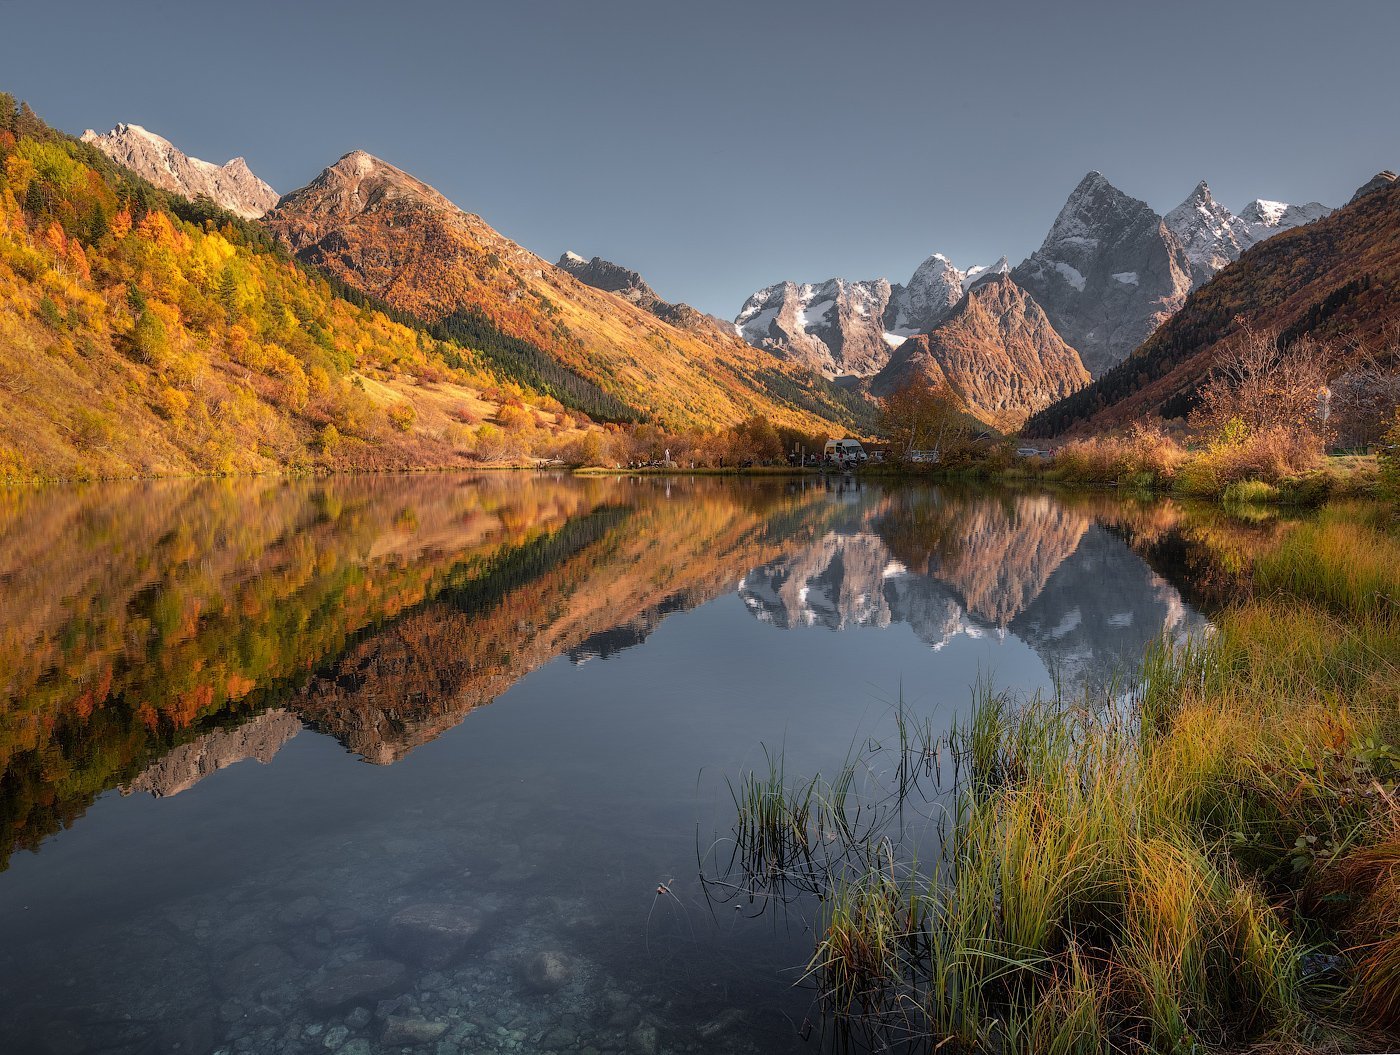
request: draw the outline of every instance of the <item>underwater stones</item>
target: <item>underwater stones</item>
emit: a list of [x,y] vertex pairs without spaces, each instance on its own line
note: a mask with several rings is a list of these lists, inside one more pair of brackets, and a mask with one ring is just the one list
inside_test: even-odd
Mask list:
[[730,1008],[699,1026],[697,1030],[699,1036],[703,1039],[711,1039],[731,1030],[742,1022],[744,1016],[742,1011],[736,1008]]
[[322,915],[323,911],[322,904],[319,898],[310,895],[297,898],[283,906],[277,913],[277,920],[285,925],[296,926],[302,926],[311,923]]
[[360,1006],[353,1009],[345,1018],[346,1024],[352,1029],[358,1030],[364,1028],[372,1020],[372,1015],[368,1008]]
[[538,1042],[541,1047],[547,1050],[562,1051],[573,1046],[577,1039],[575,1031],[560,1026],[546,1032]]
[[315,1008],[326,1010],[369,999],[387,996],[402,988],[406,974],[405,966],[395,960],[358,960],[327,973],[311,987],[306,997]]
[[224,973],[224,988],[231,993],[256,993],[278,986],[294,975],[298,969],[290,955],[279,946],[263,943],[246,950],[229,961]]
[[566,955],[556,950],[543,950],[529,958],[522,966],[522,976],[527,985],[536,991],[545,992],[556,990],[569,982],[574,975],[574,965]]
[[461,906],[441,903],[424,903],[410,906],[399,911],[388,921],[384,933],[384,945],[395,955],[429,968],[442,968],[460,955],[470,941],[482,928],[482,918],[478,912]]
[[642,1023],[631,1033],[630,1040],[632,1049],[642,1055],[656,1055],[659,1045],[659,1033],[656,1027],[649,1023]]
[[391,1016],[386,1020],[381,1040],[384,1045],[429,1043],[438,1039],[448,1028],[446,1023],[430,1021],[426,1019]]
[[329,1050],[339,1050],[349,1037],[350,1031],[347,1026],[340,1025],[333,1027],[327,1031],[322,1042],[324,1047]]

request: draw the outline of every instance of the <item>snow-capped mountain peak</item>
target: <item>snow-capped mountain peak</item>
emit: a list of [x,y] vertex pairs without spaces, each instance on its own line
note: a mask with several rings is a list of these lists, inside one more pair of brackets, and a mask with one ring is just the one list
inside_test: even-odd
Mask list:
[[1237,215],[1213,199],[1206,183],[1202,181],[1184,202],[1166,214],[1164,221],[1185,250],[1191,262],[1193,286],[1200,286],[1256,243],[1282,231],[1322,218],[1330,213],[1330,209],[1316,202],[1301,206],[1263,199],[1255,199]]
[[965,271],[962,283],[962,288],[964,292],[968,291],[979,281],[992,275],[1009,273],[1010,267],[1007,257],[1004,255],[991,267],[973,266]]
[[1239,216],[1249,229],[1252,245],[1282,231],[1307,224],[1330,215],[1333,209],[1315,201],[1300,205],[1262,199],[1256,199],[1244,207]]
[[258,218],[276,205],[279,196],[270,186],[253,174],[241,156],[219,165],[186,155],[165,138],[135,123],[119,123],[109,132],[100,134],[90,129],[83,133],[81,140],[91,144],[116,161],[161,188],[191,198],[206,196],[227,210],[246,219]]
[[1191,264],[1193,286],[1200,286],[1222,268],[1234,260],[1252,243],[1248,225],[1226,207],[1215,201],[1206,182],[1201,180],[1187,199],[1163,217],[1167,227],[1181,244]]
[[818,284],[778,283],[751,294],[735,320],[736,331],[747,342],[785,357],[807,361],[829,377],[845,375],[872,376],[887,364],[891,351],[910,336],[929,332],[948,316],[975,282],[991,274],[1010,271],[1004,256],[995,265],[960,269],[943,253],[932,253],[920,263],[906,284],[892,284],[886,279],[859,281],[834,278]]
[[1190,261],[1152,207],[1118,190],[1098,171],[1088,173],[1071,192],[1040,248],[1011,272],[1016,282],[1032,294],[1062,337],[1079,352],[1086,367],[1097,376],[1127,356],[1158,324],[1182,305],[1190,285]]
[[749,343],[784,357],[804,361],[828,377],[844,375],[866,376],[878,370],[888,358],[889,349],[884,336],[884,318],[891,299],[892,286],[886,279],[859,281],[835,278],[819,283],[780,282],[753,293],[746,301],[735,321],[738,333]]

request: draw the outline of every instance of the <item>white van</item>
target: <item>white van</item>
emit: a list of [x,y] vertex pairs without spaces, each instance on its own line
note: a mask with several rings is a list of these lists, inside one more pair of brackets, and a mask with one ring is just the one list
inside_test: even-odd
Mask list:
[[840,464],[861,463],[867,460],[868,456],[859,440],[849,438],[840,440],[830,439],[826,442],[824,450],[824,460]]

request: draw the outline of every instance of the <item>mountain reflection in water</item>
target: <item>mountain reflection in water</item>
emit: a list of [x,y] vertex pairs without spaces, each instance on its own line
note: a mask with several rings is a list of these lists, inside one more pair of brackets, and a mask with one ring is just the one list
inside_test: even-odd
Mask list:
[[[833,479],[589,478],[511,473],[285,480],[177,481],[0,492],[0,947],[0,1049],[24,1053],[398,1052],[397,1036],[432,1035],[439,1051],[747,1052],[801,1051],[809,1003],[791,971],[811,954],[807,935],[712,918],[694,876],[698,836],[732,805],[720,779],[779,744],[796,771],[834,766],[897,692],[931,722],[947,723],[983,674],[1014,690],[1112,691],[1154,638],[1199,628],[1216,580],[1193,517],[1175,505]],[[449,951],[404,941],[423,919],[463,936]],[[539,964],[563,964],[545,986]]]
[[[783,629],[908,626],[934,650],[956,635],[1012,634],[1029,644],[1069,689],[1105,687],[1163,631],[1177,636],[1200,623],[1174,589],[1092,516],[1044,495],[963,494],[924,487],[884,488],[852,483],[482,476],[304,481],[169,482],[8,493],[0,504],[0,580],[5,590],[0,715],[0,814],[9,843],[34,850],[44,836],[73,821],[104,787],[171,795],[241,757],[270,758],[300,722],[333,736],[368,762],[390,764],[500,695],[525,674],[565,653],[577,663],[641,645],[663,620],[735,589],[756,618]],[[262,714],[245,734],[228,729]]]

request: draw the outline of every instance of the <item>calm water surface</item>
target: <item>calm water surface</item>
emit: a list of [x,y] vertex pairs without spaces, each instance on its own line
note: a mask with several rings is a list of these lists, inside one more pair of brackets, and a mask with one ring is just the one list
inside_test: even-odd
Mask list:
[[0,494],[0,1051],[20,1053],[611,1052],[814,1051],[812,991],[799,983],[813,940],[799,918],[706,901],[696,861],[730,826],[733,808],[725,781],[781,748],[791,771],[833,770],[859,738],[880,734],[895,700],[942,726],[965,709],[979,676],[1011,688],[1108,691],[1155,637],[1201,628],[1200,583],[1180,510],[1169,506],[808,480],[588,479],[495,475],[93,486]]

